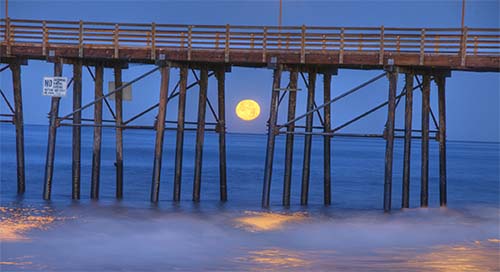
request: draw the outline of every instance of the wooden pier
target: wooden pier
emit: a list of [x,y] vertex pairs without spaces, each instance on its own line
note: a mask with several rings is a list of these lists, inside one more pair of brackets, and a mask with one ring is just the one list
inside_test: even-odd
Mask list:
[[[5,64],[0,71],[12,70],[14,108],[0,89],[1,94],[11,113],[0,115],[4,122],[12,122],[16,127],[18,194],[24,193],[26,185],[24,171],[24,135],[21,78],[21,67],[28,64],[28,60],[43,60],[54,64],[54,76],[61,76],[63,67],[72,66],[73,111],[64,115],[59,114],[60,97],[51,98],[43,198],[49,200],[51,196],[57,128],[61,126],[71,126],[73,130],[72,199],[80,199],[81,126],[94,127],[91,185],[90,198],[99,199],[102,127],[113,127],[116,132],[116,199],[124,198],[123,187],[127,185],[123,175],[123,132],[128,129],[151,129],[156,131],[151,191],[151,201],[155,203],[159,201],[164,131],[170,129],[177,131],[173,188],[173,200],[179,202],[183,167],[184,131],[196,130],[196,144],[192,201],[200,202],[201,190],[204,134],[209,130],[219,134],[220,201],[228,200],[226,173],[225,75],[233,66],[263,68],[272,70],[270,111],[262,196],[262,207],[269,207],[275,142],[276,136],[286,134],[286,147],[282,202],[286,206],[290,206],[290,196],[294,135],[304,135],[300,204],[307,205],[308,198],[312,136],[323,136],[324,164],[324,205],[331,205],[331,190],[336,189],[331,183],[331,138],[339,135],[358,137],[378,137],[386,139],[384,191],[384,211],[391,210],[394,138],[404,138],[404,155],[402,208],[409,208],[411,138],[421,138],[421,207],[429,206],[429,141],[432,134],[439,142],[439,178],[440,206],[446,206],[446,124],[445,80],[453,71],[500,72],[500,28],[412,28],[370,27],[253,26],[148,24],[39,20],[23,20],[6,18],[0,20],[0,62]],[[386,78],[389,82],[388,100],[339,126],[332,127],[331,105],[376,81]],[[123,119],[122,90],[156,72],[160,72],[161,80],[158,103],[127,120]],[[335,97],[331,97],[331,81],[339,69],[382,70],[381,74]],[[382,134],[347,134],[340,132],[343,128],[386,106],[388,110],[387,121]],[[185,122],[186,90],[199,86],[198,117],[196,122]],[[84,68],[93,76],[95,88],[95,100],[82,106],[82,72]],[[418,89],[422,92],[422,126],[419,131],[412,128],[413,91]],[[131,63],[151,64],[153,69],[136,78],[123,81],[121,72]],[[304,113],[297,115],[297,85],[300,77],[307,87],[307,107]],[[395,109],[405,96],[405,129],[395,129]],[[103,74],[105,69],[114,69],[115,90],[103,94]],[[217,80],[217,112],[207,96],[208,79],[214,75]],[[151,126],[131,125],[134,120],[157,109],[156,121]],[[430,107],[430,85],[432,81],[436,83],[438,91],[438,119]],[[177,121],[166,121],[166,108],[178,96]],[[278,124],[278,107],[288,94],[287,123]],[[168,91],[171,69],[178,69],[180,77],[175,89]],[[316,105],[316,81],[323,81],[322,104]],[[93,107],[94,119],[83,119],[81,112]],[[401,93],[397,92],[399,74],[405,74],[405,83]],[[216,119],[214,123],[205,122],[207,106]],[[103,107],[110,111],[114,120],[103,120]],[[187,75],[191,70],[197,82],[189,84]],[[289,82],[284,86],[282,78],[284,73],[289,73]],[[114,108],[108,101],[110,95],[116,95]],[[321,124],[313,125],[313,115],[318,115]],[[305,126],[297,126],[296,122],[305,118]],[[430,130],[430,116],[437,129]]]

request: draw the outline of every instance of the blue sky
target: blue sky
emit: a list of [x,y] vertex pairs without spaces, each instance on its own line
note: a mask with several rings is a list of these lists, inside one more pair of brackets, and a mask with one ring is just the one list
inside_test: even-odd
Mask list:
[[[69,20],[87,20],[119,22],[148,22],[186,24],[227,24],[276,25],[278,21],[279,0],[265,1],[20,1],[10,0],[9,5],[10,18]],[[460,27],[461,1],[284,1],[283,25],[356,26],[431,27]],[[499,75],[495,73],[477,73],[453,72],[447,83],[448,140],[500,141],[500,90]],[[228,130],[234,132],[265,132],[268,112],[273,71],[265,69],[235,68],[226,77],[226,106]],[[48,124],[47,115],[50,105],[50,98],[41,96],[41,77],[52,74],[52,65],[38,61],[31,61],[22,70],[25,123]],[[387,99],[388,80],[382,80],[333,106],[333,119],[334,126],[342,123]],[[465,25],[472,27],[500,27],[499,17],[500,1],[466,1]],[[134,100],[125,104],[125,119],[157,102],[160,77],[156,74],[133,86]],[[332,78],[332,97],[339,94],[380,73],[375,71],[340,70],[339,75]],[[382,109],[366,119],[347,128],[344,132],[382,133],[387,111]],[[262,105],[261,116],[252,122],[241,121],[234,115],[234,109],[239,100],[252,98]],[[192,89],[188,95],[187,120],[194,121],[196,117],[197,89]],[[10,71],[0,73],[0,87],[12,101],[12,91]],[[130,80],[153,67],[141,65],[132,65],[124,73],[124,80]],[[84,72],[84,103],[92,100],[93,86],[90,77]],[[420,94],[415,95],[414,128],[420,127]],[[70,113],[72,101],[70,92],[62,100],[60,114]],[[177,101],[173,100],[167,108],[167,119],[175,121]],[[400,103],[397,113],[397,128],[403,128],[404,103]],[[216,105],[216,83],[213,78],[209,84],[209,98]],[[297,114],[305,111],[306,92],[300,92]],[[437,98],[435,84],[432,88],[432,108],[437,114]],[[316,103],[322,103],[321,85],[322,79],[318,78]],[[138,120],[138,124],[151,124],[155,113]],[[173,69],[170,85],[174,86],[178,78],[178,70]],[[72,77],[71,66],[64,66],[64,76]],[[105,71],[105,81],[112,80],[112,70]],[[280,122],[284,120],[287,110],[282,106]],[[0,104],[0,112],[7,113],[3,100]],[[85,117],[92,117],[92,108],[83,113]],[[281,84],[285,85],[289,76],[285,73]],[[405,80],[401,75],[399,82],[399,89]],[[3,18],[5,1],[0,8]],[[299,88],[306,89],[301,81]],[[208,122],[212,118],[207,111]],[[111,117],[105,113],[105,119]]]

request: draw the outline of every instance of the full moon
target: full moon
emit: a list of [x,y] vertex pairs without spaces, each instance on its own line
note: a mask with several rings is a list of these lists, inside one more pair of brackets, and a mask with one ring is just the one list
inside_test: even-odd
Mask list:
[[237,104],[235,111],[237,116],[241,119],[246,121],[250,121],[255,119],[259,116],[260,112],[260,108],[259,104],[255,101],[250,99],[246,99],[241,101]]

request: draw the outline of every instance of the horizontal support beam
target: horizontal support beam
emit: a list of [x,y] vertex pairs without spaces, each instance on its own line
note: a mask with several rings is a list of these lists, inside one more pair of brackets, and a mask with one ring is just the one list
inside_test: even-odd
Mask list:
[[[345,133],[323,132],[304,132],[298,131],[292,132],[282,131],[278,134],[283,134],[302,135],[325,136],[338,137],[353,137],[380,138],[384,138],[384,134],[367,134]],[[402,136],[393,136],[395,137],[393,138],[404,139],[404,135],[400,135]],[[410,138],[415,139],[421,139],[421,136],[413,136]]]
[[[94,127],[113,128],[134,129],[155,130],[156,128],[155,126],[137,125],[130,125],[126,126],[124,125],[120,126],[112,125],[108,125],[102,124],[102,125],[87,123],[76,124],[68,123],[61,123],[60,126],[67,127]],[[166,127],[165,130],[173,131],[177,130],[177,127]],[[186,128],[183,130],[190,131],[196,131],[196,128]],[[215,132],[217,130],[214,128],[207,128],[206,131],[211,131]]]

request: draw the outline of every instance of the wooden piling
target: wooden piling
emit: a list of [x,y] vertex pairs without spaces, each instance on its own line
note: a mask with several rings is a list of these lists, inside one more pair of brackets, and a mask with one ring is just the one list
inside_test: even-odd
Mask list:
[[[283,200],[282,202],[284,206],[290,206],[291,185],[293,158],[294,137],[293,133],[295,130],[295,123],[291,123],[291,124],[287,126],[286,144],[285,151],[285,160],[284,179]],[[288,103],[288,111],[287,120],[290,121],[295,119],[297,90],[298,72],[294,70],[290,72],[290,77],[289,88],[292,89],[288,91],[289,98]]]
[[179,98],[178,103],[177,132],[176,139],[175,171],[174,172],[174,178],[173,201],[180,201],[181,190],[182,170],[183,154],[184,132],[185,113],[187,84],[188,70],[188,66],[182,66],[180,69]]
[[[303,165],[301,193],[301,205],[307,205],[308,201],[309,180],[310,176],[311,145],[312,145],[312,134],[306,134],[304,137],[304,154]],[[314,99],[316,79],[316,71],[310,71],[309,74],[308,91],[307,102],[307,106],[306,110],[307,112],[312,110],[314,106]],[[311,113],[306,116],[306,120],[305,131],[307,133],[311,133],[313,124],[313,114],[315,113]]]
[[24,132],[23,109],[22,99],[21,76],[21,67],[19,62],[15,61],[9,64],[9,66],[12,72],[13,88],[14,106],[14,121],[16,133],[16,148],[17,170],[17,193],[22,195],[25,191],[25,170],[24,147]]
[[408,72],[405,76],[405,89],[406,93],[405,98],[405,123],[404,154],[403,171],[402,194],[402,208],[409,208],[410,175],[411,151],[412,124],[413,98],[413,80],[414,74]]
[[[94,104],[94,121],[93,148],[92,164],[91,181],[91,199],[99,199],[100,175],[101,156],[102,134],[102,100],[100,100]],[[97,64],[95,67],[95,86],[94,95],[96,100],[103,96],[103,79],[104,69],[102,64]]]
[[[324,205],[331,205],[331,135],[325,135],[324,138]],[[324,85],[324,104],[331,100],[331,81],[332,73],[323,73]],[[324,133],[330,133],[331,125],[331,104],[329,104],[324,107]]]
[[429,125],[430,103],[430,75],[423,75],[422,92],[422,122],[421,155],[421,196],[420,200],[421,204],[421,207],[428,207],[428,178],[429,174],[428,170],[429,150]]
[[264,179],[262,195],[262,208],[269,208],[272,173],[274,153],[275,143],[275,138],[277,134],[276,128],[278,111],[278,101],[280,84],[282,71],[282,67],[278,66],[273,72],[273,81],[271,95],[270,111],[270,115],[268,123],[268,132],[266,154],[264,173]]
[[[116,199],[123,199],[123,128],[121,127],[123,123],[123,113],[122,106],[123,90],[115,93],[115,121],[116,127],[115,131],[116,143],[116,160],[115,164],[116,170]],[[118,65],[114,67],[114,75],[115,89],[122,86],[122,68]]]
[[384,198],[384,211],[388,213],[391,209],[392,187],[393,150],[394,146],[394,134],[396,102],[396,92],[398,75],[397,71],[388,71],[389,84],[388,107],[388,114],[385,131],[386,141],[385,165]]
[[205,124],[205,120],[207,99],[208,79],[208,67],[202,67],[200,71],[200,86],[198,108],[197,130],[196,137],[195,161],[194,170],[193,195],[193,202],[200,202],[201,178],[202,169],[203,157],[202,159],[203,151],[204,138]]
[[[51,194],[53,174],[55,152],[56,136],[57,126],[60,97],[51,97],[51,108],[49,114],[49,127],[47,148],[45,169],[44,178],[44,183],[43,200],[51,200]],[[54,76],[62,76],[62,71],[63,67],[62,60],[56,60],[54,63]]]
[[151,202],[157,203],[159,199],[160,181],[161,174],[162,154],[165,128],[166,110],[168,95],[168,90],[170,67],[164,64],[160,68],[161,79],[160,92],[160,96],[158,109],[158,113],[156,123],[156,133],[155,148],[153,168],[152,184],[151,195]]
[[[73,116],[72,141],[72,199],[76,200],[80,198],[80,191],[81,183],[80,179],[81,175],[81,127],[80,125],[82,117],[81,116],[81,111],[77,111]],[[73,65],[73,111],[74,111],[80,108],[82,104],[82,62],[78,62]]]
[[436,77],[436,81],[438,86],[438,90],[439,122],[439,158],[440,162],[439,167],[440,193],[440,206],[445,207],[447,204],[447,185],[446,162],[446,117],[445,88],[446,80],[445,76],[441,75]]
[[217,124],[219,136],[219,166],[220,188],[220,200],[224,202],[227,201],[227,181],[226,158],[226,137],[225,114],[225,71],[223,68],[218,70],[216,75],[218,86],[218,124]]

